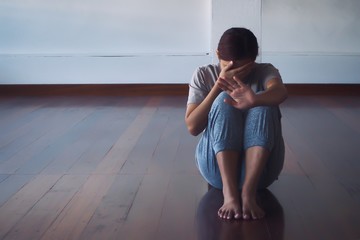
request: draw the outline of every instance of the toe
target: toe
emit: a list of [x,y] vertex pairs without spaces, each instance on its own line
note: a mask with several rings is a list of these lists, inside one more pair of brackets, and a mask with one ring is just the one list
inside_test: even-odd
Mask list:
[[251,214],[246,210],[243,210],[243,215],[242,216],[244,220],[249,220],[251,218]]
[[226,210],[222,210],[221,215],[220,213],[220,218],[224,218],[223,219],[227,218],[227,211]]
[[231,219],[233,215],[231,210],[228,210],[226,215],[226,219]]
[[235,213],[234,218],[237,219],[241,219],[242,215],[241,211],[237,210]]
[[223,210],[221,209],[219,209],[218,211],[218,215],[221,219],[223,215]]

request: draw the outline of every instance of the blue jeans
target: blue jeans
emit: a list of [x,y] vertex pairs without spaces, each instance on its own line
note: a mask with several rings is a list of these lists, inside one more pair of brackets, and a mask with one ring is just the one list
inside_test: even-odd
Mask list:
[[207,182],[214,187],[222,189],[222,182],[220,172],[216,158],[216,154],[221,151],[228,150],[232,150],[239,151],[241,157],[238,172],[239,189],[243,184],[245,176],[245,160],[244,158],[246,149],[255,146],[261,146],[268,150],[270,154],[260,180],[258,188],[266,188],[277,179],[283,167],[285,150],[281,127],[281,114],[278,107],[262,106],[252,108],[248,110],[239,110],[224,102],[224,98],[231,98],[223,91],[213,103],[208,116],[208,124],[196,148],[196,161],[199,171]]

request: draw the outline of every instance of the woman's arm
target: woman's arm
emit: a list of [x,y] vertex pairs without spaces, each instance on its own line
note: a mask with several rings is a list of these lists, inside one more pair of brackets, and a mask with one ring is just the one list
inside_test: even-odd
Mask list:
[[229,82],[228,80],[222,79],[219,80],[219,87],[226,91],[233,99],[226,99],[226,102],[235,107],[239,109],[247,109],[258,106],[265,106],[278,105],[284,101],[287,97],[287,91],[281,80],[277,78],[270,79],[265,86],[266,88],[263,92],[256,94],[253,91],[250,86],[248,86],[239,79],[234,76],[234,82]]
[[266,90],[256,95],[255,102],[254,106],[274,105],[278,105],[285,101],[288,95],[287,92],[286,88],[279,78],[274,78],[270,80],[269,80],[266,85]]
[[192,135],[196,136],[202,132],[205,128],[207,125],[208,118],[208,114],[211,108],[213,102],[222,90],[215,84],[214,86],[204,100],[199,104],[188,104],[187,107],[185,117],[185,122],[187,126],[188,130]]
[[200,104],[188,104],[186,111],[185,118],[185,122],[187,126],[188,130],[192,135],[196,136],[202,132],[206,128],[208,120],[208,114],[214,101],[219,94],[222,90],[219,85],[219,79],[223,79],[231,80],[235,74],[241,77],[245,77],[250,71],[253,65],[253,61],[247,64],[236,68],[232,68],[234,63],[231,60],[227,65],[223,67],[219,75],[219,78],[215,83],[211,90],[205,98]]

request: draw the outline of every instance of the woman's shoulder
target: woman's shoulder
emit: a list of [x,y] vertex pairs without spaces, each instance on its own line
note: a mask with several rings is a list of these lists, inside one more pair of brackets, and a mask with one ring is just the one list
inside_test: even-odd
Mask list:
[[206,64],[208,65],[199,66],[195,71],[192,80],[190,84],[193,85],[202,85],[203,87],[207,86],[207,88],[211,88],[214,84],[218,77],[220,72],[220,67],[216,64]]
[[278,71],[278,69],[274,67],[275,66],[270,63],[256,63],[256,70],[259,71],[271,71],[273,70]]
[[220,72],[220,68],[219,64],[207,64],[205,65],[199,66],[196,71],[204,76],[209,76],[217,78]]
[[279,70],[270,63],[256,63],[256,66],[254,76],[253,74],[254,80],[255,78],[257,82],[260,83],[265,86],[267,82],[271,79],[276,78],[281,80],[282,78],[280,74]]

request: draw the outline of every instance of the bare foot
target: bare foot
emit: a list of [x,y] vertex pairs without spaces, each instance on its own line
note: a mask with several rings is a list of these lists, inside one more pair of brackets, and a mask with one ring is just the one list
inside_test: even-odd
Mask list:
[[242,197],[242,211],[243,215],[242,218],[246,220],[254,219],[254,220],[263,218],[265,216],[265,212],[259,207],[256,201],[256,194],[244,194],[243,192]]
[[224,203],[222,207],[218,210],[218,215],[220,218],[227,219],[241,219],[242,216],[241,207],[240,201],[237,193],[235,196],[234,194],[225,194],[224,192]]

